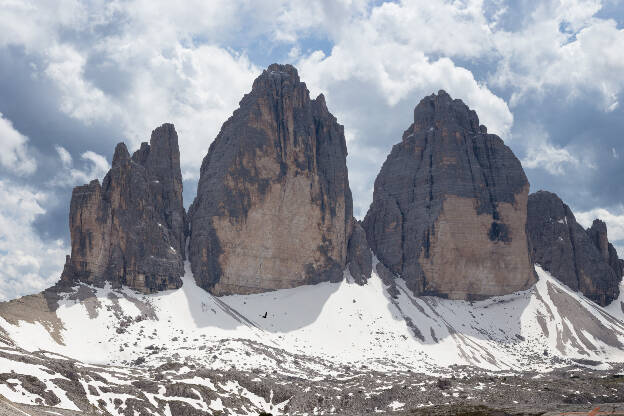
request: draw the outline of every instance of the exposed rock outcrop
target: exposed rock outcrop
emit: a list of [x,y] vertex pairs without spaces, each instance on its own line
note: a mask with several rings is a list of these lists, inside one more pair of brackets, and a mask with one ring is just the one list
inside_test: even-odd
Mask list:
[[393,147],[375,182],[373,201],[363,223],[370,246],[380,261],[394,273],[404,278],[415,294],[442,296],[455,299],[475,299],[509,293],[530,287],[536,280],[529,253],[526,231],[526,212],[529,184],[519,161],[497,135],[487,134],[486,128],[480,125],[477,115],[460,100],[453,100],[444,90],[423,99],[414,110],[414,123],[405,131],[401,142]]
[[595,221],[590,229],[586,230],[578,223],[569,207],[553,192],[539,191],[529,196],[528,205],[528,227],[533,259],[556,278],[575,291],[580,291],[587,297],[601,305],[606,305],[619,296],[619,285],[622,275],[621,264],[613,247],[608,241],[606,225],[600,220]]
[[73,189],[69,218],[72,250],[71,255],[67,260],[62,277],[63,281],[81,281],[97,285],[111,282],[114,286],[125,285],[144,292],[149,292],[180,287],[184,269],[183,265],[185,242],[185,215],[182,199],[182,182],[177,134],[172,124],[165,124],[153,131],[149,145],[144,142],[131,158],[125,145],[121,143],[116,146],[111,169],[101,184],[96,180]]
[[300,82],[296,69],[289,65],[272,64],[254,81],[252,91],[244,96],[239,107],[224,124],[202,164],[197,196],[189,211],[191,225],[190,258],[195,278],[200,286],[216,294],[253,293],[326,281],[340,281],[347,262],[348,243],[352,227],[352,201],[346,166],[347,151],[343,128],[328,110],[322,95],[311,101],[305,83]]
[[347,254],[348,268],[351,275],[355,281],[360,284],[364,284],[370,276],[372,272],[372,255],[366,239],[366,234],[360,223],[360,222],[354,220],[351,235],[348,242],[348,249]]
[[606,224],[601,219],[595,219],[589,229],[587,229],[587,233],[594,243],[603,258],[615,272],[616,276],[621,279],[624,271],[623,268],[623,262],[619,258],[615,247],[608,241],[607,228]]

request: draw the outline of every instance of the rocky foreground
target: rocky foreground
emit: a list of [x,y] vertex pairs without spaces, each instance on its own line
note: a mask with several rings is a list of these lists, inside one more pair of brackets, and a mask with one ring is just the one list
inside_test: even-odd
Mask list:
[[[27,354],[22,351],[12,351],[1,348],[0,359],[18,360],[25,367],[34,365],[46,373],[49,381],[43,382],[37,375],[1,374],[0,381],[22,391],[24,395],[39,398],[30,406],[10,393],[0,397],[0,415],[18,415],[20,410],[30,415],[60,414],[64,415],[105,414],[137,415],[314,414],[357,415],[371,414],[424,415],[526,415],[558,414],[565,412],[587,412],[598,407],[603,410],[624,410],[624,367],[617,366],[608,371],[599,371],[577,366],[557,369],[548,373],[525,372],[521,373],[475,371],[473,367],[453,367],[444,375],[434,377],[409,371],[383,372],[352,368],[331,376],[309,378],[262,371],[214,371],[173,362],[150,368],[135,367],[127,368],[88,365],[66,358],[43,353]],[[54,390],[49,389],[50,384],[56,385]]]

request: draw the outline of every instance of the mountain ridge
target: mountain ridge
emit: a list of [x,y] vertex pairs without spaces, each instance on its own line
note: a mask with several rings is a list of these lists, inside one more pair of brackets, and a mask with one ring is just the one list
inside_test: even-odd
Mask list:
[[414,120],[389,155],[376,180],[373,204],[362,223],[353,217],[344,129],[329,111],[323,95],[313,99],[293,66],[272,64],[257,79],[211,145],[202,164],[197,196],[187,214],[183,207],[178,138],[173,124],[164,124],[131,156],[123,142],[116,146],[112,167],[101,184],[96,180],[74,189],[70,209],[71,251],[59,282],[44,292],[0,303],[0,395],[32,412],[139,415],[362,414],[461,403],[491,402],[526,414],[538,396],[548,406],[599,401],[624,402],[624,390],[616,390],[603,375],[624,372],[624,319],[623,264],[608,237],[606,224],[597,219],[588,230],[577,224],[571,211],[555,194],[539,191],[529,195],[529,184],[519,160],[498,136],[488,134],[474,110],[442,91],[424,98],[414,109]]

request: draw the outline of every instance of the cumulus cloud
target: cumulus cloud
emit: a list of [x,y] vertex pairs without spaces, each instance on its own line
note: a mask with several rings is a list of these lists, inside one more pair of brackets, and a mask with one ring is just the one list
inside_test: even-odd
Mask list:
[[28,175],[33,173],[36,169],[36,162],[28,148],[28,138],[16,130],[13,126],[10,120],[6,119],[0,112],[0,145],[3,149],[0,153],[0,165],[11,173],[18,175]]
[[60,109],[67,114],[88,123],[95,121],[109,121],[122,112],[121,108],[101,90],[85,79],[84,72],[86,57],[72,47],[64,45],[57,45],[46,50],[49,61],[44,73],[54,81],[61,94],[60,103]]
[[528,23],[518,32],[497,31],[493,37],[497,52],[502,58],[490,80],[491,84],[513,88],[510,103],[513,107],[521,100],[525,100],[533,94],[544,96],[555,88],[572,100],[581,97],[590,99],[607,111],[614,111],[618,105],[618,96],[624,89],[624,78],[620,75],[624,70],[624,56],[621,52],[624,48],[624,30],[618,28],[614,20],[593,17],[601,8],[601,1],[573,0],[552,0],[539,4],[531,15]]
[[562,147],[558,147],[552,144],[549,136],[542,126],[536,125],[529,125],[523,129],[525,133],[522,137],[526,145],[527,150],[526,155],[522,160],[522,164],[525,169],[543,169],[552,175],[564,175],[569,168],[577,168],[581,166],[581,161],[567,149]]
[[34,230],[32,224],[38,215],[45,213],[45,207],[48,196],[44,193],[1,179],[0,184],[0,237],[0,300],[10,299],[25,294],[34,293],[52,285],[59,277],[64,261],[64,256],[67,251],[62,241],[43,242]]
[[535,146],[529,148],[526,156],[522,161],[523,167],[529,169],[542,168],[554,175],[562,175],[566,172],[566,168],[577,166],[580,164],[579,160],[571,154],[567,149],[555,147],[555,146],[548,142],[543,142]]
[[84,164],[82,169],[75,167],[73,159],[69,151],[60,145],[56,145],[55,148],[59,157],[62,168],[58,174],[48,183],[55,186],[74,186],[88,183],[94,179],[102,180],[110,168],[109,164],[105,157],[92,151],[87,151],[81,154],[81,160]]
[[57,152],[61,162],[63,168],[70,168],[72,165],[73,159],[70,153],[63,147],[59,145],[55,145],[55,149]]

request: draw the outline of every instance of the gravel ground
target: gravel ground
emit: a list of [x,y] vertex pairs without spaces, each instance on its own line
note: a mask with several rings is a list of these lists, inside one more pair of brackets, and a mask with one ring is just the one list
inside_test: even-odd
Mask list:
[[[0,356],[43,368],[46,379],[39,379],[31,374],[0,371],[0,383],[15,392],[24,391],[37,398],[35,406],[9,405],[4,401],[0,414],[16,414],[45,415],[56,414],[67,415],[111,412],[128,416],[171,413],[175,416],[210,414],[208,404],[218,400],[225,413],[246,414],[248,409],[254,409],[258,400],[268,403],[266,410],[275,411],[281,403],[282,414],[333,414],[345,416],[375,414],[422,415],[530,415],[567,413],[605,415],[624,408],[624,364],[607,371],[600,371],[578,365],[543,373],[489,373],[469,367],[454,367],[442,378],[408,371],[398,372],[379,372],[368,369],[343,369],[341,374],[310,379],[277,372],[227,370],[223,371],[210,370],[188,363],[171,362],[157,367],[149,367],[139,364],[123,367],[87,366],[69,359],[53,359],[39,353],[25,354],[2,352]],[[67,398],[84,411],[80,413],[63,411],[51,406],[59,404],[61,399],[49,389],[52,383],[63,391]],[[596,407],[602,408],[591,414]]]

